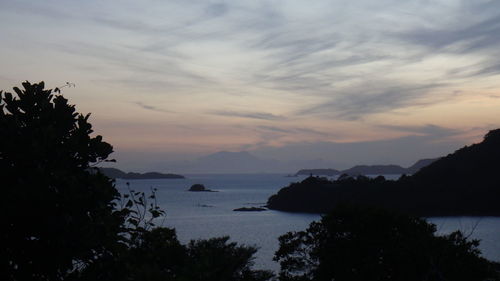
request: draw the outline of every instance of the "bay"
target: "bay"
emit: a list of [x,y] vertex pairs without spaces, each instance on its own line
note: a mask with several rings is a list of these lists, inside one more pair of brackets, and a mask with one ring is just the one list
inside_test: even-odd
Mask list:
[[[197,175],[187,175],[186,179],[116,180],[116,187],[122,192],[126,192],[128,188],[148,194],[153,187],[157,189],[157,201],[160,207],[167,212],[162,225],[175,228],[180,241],[186,243],[193,239],[205,239],[213,237],[230,236],[231,241],[260,248],[255,256],[255,268],[276,270],[280,267],[271,259],[278,248],[278,237],[286,232],[304,230],[312,221],[320,219],[320,215],[314,214],[290,213],[270,210],[261,212],[237,212],[232,210],[241,207],[259,207],[264,205],[269,197],[283,187],[291,183],[303,180],[306,176],[288,177],[282,174],[199,174]],[[480,248],[485,258],[500,261],[500,217],[447,217],[445,218],[427,218],[436,225],[439,233],[444,234],[457,230],[461,230],[472,238],[482,240]],[[218,192],[191,192],[187,191],[191,185],[197,183],[203,184],[207,188]]]

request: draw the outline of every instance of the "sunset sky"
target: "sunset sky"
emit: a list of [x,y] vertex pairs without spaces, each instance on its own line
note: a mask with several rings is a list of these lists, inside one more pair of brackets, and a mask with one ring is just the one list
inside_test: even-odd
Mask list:
[[[77,86],[64,88],[63,93],[83,113],[91,112],[94,130],[114,146],[119,167],[130,170],[153,169],[167,171],[171,162],[189,160],[220,151],[248,151],[259,157],[288,161],[321,159],[335,163],[341,168],[356,164],[398,164],[407,166],[419,159],[444,155],[464,145],[479,141],[488,130],[500,127],[500,1],[441,0],[431,1],[370,0],[348,1],[198,1],[94,1],[26,1],[0,0],[0,89],[9,91],[26,79],[32,82],[44,81],[51,88],[70,82]],[[353,144],[359,155],[340,153]]]

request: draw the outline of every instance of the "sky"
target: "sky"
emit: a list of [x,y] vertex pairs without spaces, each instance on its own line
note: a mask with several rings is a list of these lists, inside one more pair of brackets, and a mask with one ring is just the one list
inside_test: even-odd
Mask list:
[[357,164],[398,164],[407,166],[419,159],[445,155],[465,145],[480,141],[485,132],[500,126],[500,1],[417,0],[301,1],[187,1],[142,1],[0,0],[0,89],[8,91],[26,80],[33,82],[44,81],[50,89],[71,82],[76,86],[63,88],[63,94],[83,113],[91,112],[95,132],[114,146],[117,167],[129,170],[175,170],[175,163],[190,161],[220,151],[247,151],[258,157],[288,162],[315,161],[344,168]]

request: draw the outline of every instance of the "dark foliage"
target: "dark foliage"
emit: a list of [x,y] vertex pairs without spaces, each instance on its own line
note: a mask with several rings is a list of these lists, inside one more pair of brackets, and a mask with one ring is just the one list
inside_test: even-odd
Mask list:
[[184,280],[203,281],[234,281],[267,280],[273,276],[270,272],[259,270],[252,270],[250,261],[253,255],[257,250],[256,248],[244,246],[239,246],[235,243],[228,243],[229,237],[222,237],[220,238],[214,238],[206,240],[191,241],[187,246],[187,253],[190,263],[186,266]]
[[25,82],[22,89],[14,88],[17,98],[8,92],[1,95],[0,116],[0,168],[2,184],[1,224],[1,250],[2,280],[51,280],[64,279],[77,269],[88,264],[108,251],[111,244],[118,240],[122,222],[122,215],[115,210],[114,200],[119,196],[111,180],[100,174],[88,172],[90,165],[105,160],[112,151],[112,146],[103,141],[101,136],[91,137],[92,129],[88,121],[89,115],[79,115],[62,95],[53,95],[51,90],[44,90],[44,83],[32,84]]
[[409,281],[453,280],[458,281],[500,280],[498,265],[479,257],[478,241],[470,241],[458,231],[444,236],[435,236],[436,227],[422,219],[391,213],[377,209],[364,209],[340,206],[331,213],[323,217],[320,222],[313,222],[306,231],[290,232],[280,237],[280,247],[274,258],[281,263],[280,280],[287,281],[325,280],[348,281],[394,280]]
[[268,208],[289,211],[295,211],[325,213],[331,210],[337,204],[346,203],[386,208],[421,216],[493,215],[500,215],[500,206],[496,201],[500,196],[500,179],[498,175],[500,170],[500,129],[488,132],[483,142],[462,148],[454,153],[435,161],[412,176],[403,176],[397,181],[385,180],[382,176],[372,179],[362,176],[357,177],[341,176],[335,181],[319,178],[309,177],[300,183],[296,183],[282,189],[275,195],[271,196],[268,201]]
[[271,276],[267,271],[255,271],[250,268],[255,248],[228,243],[226,238],[197,241],[186,246],[180,244],[173,229],[159,227],[154,223],[165,213],[157,206],[154,189],[149,197],[143,193],[130,190],[128,194],[119,194],[111,180],[92,166],[106,160],[113,148],[99,136],[92,137],[92,127],[88,121],[89,115],[79,115],[63,96],[44,89],[44,83],[32,84],[25,82],[22,89],[14,88],[17,97],[10,93],[0,93],[0,174],[2,182],[2,190],[0,246],[0,280],[216,280],[268,280]]

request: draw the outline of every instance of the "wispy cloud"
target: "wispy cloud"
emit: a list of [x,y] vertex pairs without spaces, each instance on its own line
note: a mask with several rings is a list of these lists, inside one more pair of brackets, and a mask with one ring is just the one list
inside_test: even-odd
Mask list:
[[247,118],[251,119],[268,120],[282,120],[286,118],[284,116],[276,115],[270,113],[262,112],[243,112],[224,110],[220,110],[218,111],[213,111],[208,113],[210,114],[228,117],[230,117]]
[[302,134],[300,135],[327,136],[332,136],[333,134],[309,128],[297,127],[286,127],[268,126],[263,126],[258,126],[258,128],[262,130],[280,133],[295,135]]
[[259,126],[258,128],[263,130],[275,132],[282,133],[293,133],[294,131],[292,130],[279,127],[273,126]]
[[389,125],[378,125],[378,127],[393,130],[414,134],[438,138],[443,138],[457,135],[464,132],[460,130],[447,128],[431,124],[420,126],[411,126]]
[[440,84],[416,85],[406,85],[395,83],[391,86],[386,85],[373,89],[368,83],[336,93],[330,99],[316,105],[303,108],[295,114],[300,116],[307,115],[322,115],[347,120],[355,120],[360,119],[368,115],[389,111],[404,107],[430,104],[436,101],[427,97],[427,93],[433,89],[444,86]]
[[[163,1],[151,0],[95,1],[74,1],[52,0],[41,3],[33,0],[2,1],[0,12],[2,31],[0,83],[10,89],[12,82],[28,79],[60,79],[90,86],[75,89],[78,101],[86,107],[118,100],[133,104],[146,110],[165,113],[158,100],[175,108],[176,118],[185,120],[188,128],[200,127],[191,117],[193,111],[222,118],[207,118],[205,130],[183,130],[177,137],[191,137],[201,150],[208,147],[203,136],[213,135],[214,127],[218,128],[217,138],[211,139],[210,147],[214,147],[221,142],[240,142],[234,145],[275,146],[293,141],[316,142],[338,140],[366,140],[381,128],[398,136],[410,134],[415,142],[441,136],[454,138],[455,131],[446,128],[460,112],[477,120],[479,126],[496,119],[492,112],[498,96],[500,69],[500,1],[452,1],[446,0],[422,1],[379,0],[339,1],[320,0],[307,2],[300,0],[274,1]],[[484,95],[491,104],[482,113],[467,112],[467,99],[474,99],[478,104],[483,101],[478,95]],[[109,105],[94,109],[111,118],[123,114]],[[442,108],[449,108],[450,118],[436,119],[431,114]],[[239,138],[222,137],[235,135],[230,118],[236,118],[241,127]],[[392,125],[387,113],[401,113],[398,126]],[[85,90],[103,90],[103,95],[83,96]],[[428,125],[404,126],[420,122]],[[56,66],[49,74],[47,65]],[[344,128],[332,132],[326,128]]]
[[144,109],[157,112],[168,113],[174,113],[173,111],[167,110],[154,106],[142,103],[143,102],[135,102],[133,103],[139,106]]
[[[414,30],[406,31],[400,34],[400,37],[405,39],[413,43],[431,48],[435,50],[451,47],[443,51],[450,52],[465,53],[489,49],[497,49],[493,47],[500,42],[500,38],[498,35],[500,32],[500,13],[477,22],[470,23],[469,25],[463,26],[464,23],[450,26],[427,28],[419,28]],[[500,10],[500,5],[496,1],[495,6],[496,11]]]

